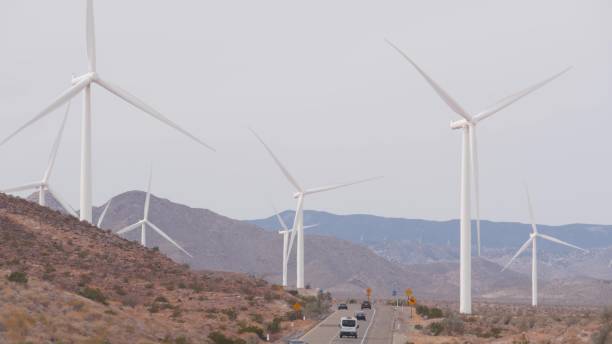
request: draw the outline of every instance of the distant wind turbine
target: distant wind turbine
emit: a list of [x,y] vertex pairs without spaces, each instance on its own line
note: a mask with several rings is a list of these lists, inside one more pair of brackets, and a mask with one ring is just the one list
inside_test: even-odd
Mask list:
[[588,252],[587,250],[560,240],[550,236],[543,234],[538,231],[534,216],[528,188],[525,185],[529,213],[532,230],[530,234],[530,238],[521,246],[517,252],[501,271],[503,271],[507,269],[517,257],[527,249],[531,243],[532,247],[532,306],[538,306],[538,273],[537,250],[537,239],[540,238],[586,252]]
[[293,196],[297,200],[297,205],[294,222],[289,245],[289,249],[291,249],[294,239],[297,233],[297,255],[296,259],[297,263],[297,280],[296,287],[301,289],[304,288],[304,235],[303,212],[303,205],[305,196],[312,194],[328,191],[353,185],[381,178],[382,177],[377,177],[360,180],[348,183],[340,184],[309,189],[305,189],[300,186],[296,180],[288,171],[263,140],[253,129],[249,128],[254,135],[261,143],[270,155],[289,182],[295,187],[296,191]]
[[45,196],[46,192],[49,192],[69,214],[78,217],[75,210],[56,192],[52,190],[49,184],[49,179],[51,175],[55,162],[61,141],[62,136],[70,109],[70,102],[67,102],[66,110],[57,135],[53,144],[50,155],[48,160],[48,164],[41,181],[10,188],[0,191],[6,193],[29,190],[37,190],[39,197],[39,204],[42,206],[46,206],[46,200]]
[[480,236],[480,217],[479,210],[480,206],[479,195],[478,157],[476,137],[476,127],[479,122],[489,117],[543,86],[568,71],[571,67],[564,70],[534,85],[500,100],[492,106],[474,115],[469,113],[411,59],[395,45],[387,40],[388,44],[403,56],[422,76],[449,107],[463,118],[450,123],[451,129],[463,129],[463,139],[461,173],[460,248],[460,312],[464,314],[471,314],[471,233],[471,192],[470,183],[473,179],[477,230],[477,249],[479,257],[481,253]]
[[[289,243],[289,236],[294,230],[295,226],[289,229],[285,222],[277,211],[275,209],[275,214],[278,221],[281,226],[282,230],[279,230],[279,234],[283,235],[283,256],[282,279],[282,284],[285,288],[288,284],[288,262],[290,258],[292,247],[288,245]],[[318,223],[313,225],[308,225],[304,226],[304,229],[312,228],[318,226]]]
[[112,198],[106,203],[105,207],[98,220],[97,225],[98,228],[102,228],[101,226],[103,222],[105,216],[111,204],[112,200]]
[[72,86],[66,90],[31,119],[6,138],[0,142],[1,146],[27,127],[33,124],[73,98],[83,90],[83,109],[81,129],[81,158],[80,181],[80,219],[92,223],[92,180],[91,127],[92,123],[91,116],[91,85],[95,83],[137,108],[158,120],[171,127],[211,150],[214,149],[170,120],[152,107],[121,88],[101,78],[96,69],[96,54],[94,24],[93,0],[86,0],[86,42],[88,61],[88,72],[72,80]]
[[121,235],[131,231],[141,226],[141,245],[146,247],[146,230],[147,226],[151,227],[155,231],[161,236],[175,246],[189,257],[193,258],[194,257],[169,236],[149,220],[149,211],[151,191],[152,172],[152,168],[151,168],[145,201],[143,219],[116,232],[116,234]]

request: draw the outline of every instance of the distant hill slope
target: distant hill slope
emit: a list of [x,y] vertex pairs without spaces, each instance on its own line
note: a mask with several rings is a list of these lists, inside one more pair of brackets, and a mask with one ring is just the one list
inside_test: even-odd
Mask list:
[[[387,241],[413,241],[426,245],[445,246],[449,245],[455,247],[459,244],[459,220],[441,221],[434,221],[417,219],[391,218],[363,214],[339,215],[320,211],[306,210],[304,214],[304,222],[308,224],[318,224],[316,228],[309,229],[309,233],[332,236],[353,242],[375,244]],[[612,247],[612,225],[569,224],[560,226],[537,225],[541,232],[553,235],[558,238],[588,249]],[[481,235],[483,246],[490,249],[511,248],[517,248],[527,239],[531,228],[529,224],[513,222],[495,222],[484,220],[481,223]],[[262,228],[270,230],[278,228],[278,223],[274,215],[267,218],[248,221]],[[295,212],[288,209],[280,214],[288,225],[292,225]],[[542,248],[561,251],[566,249],[553,244],[543,243]],[[475,221],[472,230],[475,239]]]
[[[186,266],[178,264],[155,250],[146,248],[68,216],[17,198],[0,193],[0,342],[84,342],[85,338],[93,341],[119,343],[135,342],[152,343],[184,337],[191,342],[204,342],[211,331],[223,329],[229,336],[237,336],[241,324],[253,322],[251,314],[260,314],[262,324],[289,311],[288,302],[293,302],[293,297],[268,285],[265,281],[235,273],[219,272],[193,272]],[[24,272],[29,280],[26,285],[6,280],[9,272]]]
[[[205,209],[198,209],[175,203],[151,195],[150,220],[180,243],[184,248],[195,256],[192,260],[154,233],[149,235],[148,243],[150,247],[158,246],[161,250],[177,261],[187,262],[194,268],[242,272],[264,277],[271,282],[281,283],[282,237],[276,233],[266,231],[252,224],[228,218]],[[306,282],[329,291],[362,294],[366,286],[372,286],[380,293],[389,291],[391,285],[405,285],[407,279],[401,267],[375,254],[367,248],[352,244],[346,241],[322,236],[308,236],[306,240],[305,268]],[[115,196],[101,226],[115,231],[139,220],[142,216],[145,194],[139,191],[131,191]],[[289,269],[290,283],[295,282],[295,252]],[[140,229],[125,237],[138,241]],[[95,208],[94,215],[96,219],[102,211],[102,207]]]
[[[459,225],[457,221],[433,221],[382,217],[370,215],[337,215],[325,212],[308,210],[305,214],[305,224],[318,224],[316,228],[309,229],[307,233],[335,237],[368,247],[388,260],[402,264],[418,264],[438,262],[458,262],[459,232]],[[606,225],[573,224],[561,226],[538,225],[540,231],[590,250],[588,254],[543,240],[539,241],[540,261],[547,266],[541,270],[541,277],[547,279],[583,277],[612,280],[612,269],[608,264],[612,259],[612,226]],[[519,223],[482,221],[482,240],[483,256],[503,266],[529,236],[531,230],[530,225]],[[526,274],[530,274],[530,259],[528,251],[510,268]],[[265,219],[247,221],[269,230],[279,227],[276,218],[273,216]],[[284,211],[281,215],[290,226],[293,221],[294,211]],[[476,254],[476,229],[475,222],[472,227],[473,254]]]
[[[309,229],[306,236],[306,282],[332,292],[336,297],[362,296],[367,287],[373,287],[376,297],[389,297],[393,289],[400,291],[408,287],[413,288],[421,298],[457,300],[459,279],[455,245],[426,245],[414,240],[380,242],[360,245],[333,237],[314,234]],[[263,230],[251,223],[231,219],[205,209],[196,209],[152,196],[150,219],[164,230],[194,255],[194,260],[189,258],[153,233],[148,236],[150,247],[159,246],[161,251],[178,261],[188,263],[196,269],[212,269],[241,272],[261,276],[274,283],[280,283],[282,237],[275,232]],[[528,302],[530,295],[529,271],[524,269],[522,263],[528,259],[520,260],[516,266],[519,273],[511,270],[500,273],[501,265],[506,262],[513,249],[499,249],[499,256],[474,259],[473,268],[474,297],[493,300],[497,294],[500,299],[516,302]],[[131,191],[115,196],[102,226],[115,231],[140,219],[142,215],[145,193],[138,191]],[[591,304],[599,302],[600,298],[579,292],[580,289],[599,290],[594,295],[607,295],[610,286],[600,279],[595,279],[550,275],[557,287],[569,281],[568,288],[556,288],[551,297],[561,297],[561,301],[571,300],[578,304]],[[290,265],[290,284],[295,281],[295,254]],[[575,262],[564,257],[555,260],[555,265],[567,266],[567,262]],[[543,260],[541,271],[552,271],[546,262],[547,256],[542,253]],[[138,240],[140,234],[138,228],[128,239]],[[403,264],[403,259],[415,259],[419,264]],[[546,297],[546,282],[542,280],[542,296]],[[95,220],[102,210],[100,206],[94,210]],[[316,223],[313,218],[306,223]]]

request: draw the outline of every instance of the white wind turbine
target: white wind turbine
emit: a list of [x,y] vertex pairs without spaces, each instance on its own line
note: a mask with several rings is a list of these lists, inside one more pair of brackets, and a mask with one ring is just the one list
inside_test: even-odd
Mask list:
[[[290,254],[293,246],[289,246],[289,234],[293,232],[295,227],[289,229],[285,222],[277,211],[275,209],[275,214],[279,223],[283,229],[277,232],[283,236],[283,256],[282,279],[282,286],[286,287],[288,284],[288,262],[290,258]],[[302,228],[306,229],[318,226],[317,223],[313,225],[307,225]]]
[[212,150],[212,148],[196,137],[171,121],[155,109],[121,88],[101,78],[96,69],[96,56],[93,5],[93,0],[86,0],[86,39],[88,62],[88,72],[72,80],[72,86],[61,94],[33,118],[20,127],[13,133],[0,142],[1,146],[27,127],[36,122],[83,91],[83,110],[81,126],[81,156],[80,179],[80,219],[92,222],[92,175],[91,132],[91,85],[95,83],[130,104],[208,148]]
[[78,217],[75,211],[58,193],[51,189],[49,184],[49,180],[57,155],[70,108],[70,102],[68,102],[64,116],[60,128],[53,144],[51,152],[49,157],[48,164],[41,181],[2,190],[5,193],[29,190],[37,190],[39,197],[39,204],[42,206],[46,206],[46,200],[45,196],[48,191],[69,214]]
[[279,168],[288,180],[296,189],[296,191],[293,196],[297,200],[297,204],[295,216],[289,245],[289,249],[291,249],[295,236],[297,235],[297,253],[296,262],[297,266],[296,270],[297,274],[296,288],[304,288],[304,234],[303,211],[303,204],[305,196],[312,194],[328,191],[377,179],[382,177],[377,177],[365,179],[343,184],[339,184],[309,189],[303,189],[296,180],[288,171],[256,132],[252,129],[249,129],[262,144],[276,163]]
[[587,250],[560,240],[550,236],[543,234],[538,231],[534,216],[528,188],[525,186],[527,197],[528,207],[532,231],[530,234],[530,238],[523,244],[517,252],[501,271],[503,271],[507,269],[517,257],[527,249],[531,243],[532,247],[532,306],[538,306],[538,282],[537,243],[537,239],[540,238],[586,252],[588,252]]
[[101,226],[103,222],[105,216],[111,204],[112,201],[112,197],[106,204],[99,218],[96,226],[99,228],[103,228]]
[[152,229],[165,239],[175,246],[189,257],[193,258],[193,256],[170,237],[149,220],[149,211],[151,191],[152,171],[151,167],[149,178],[145,201],[143,219],[116,232],[116,234],[121,235],[131,231],[139,227],[141,228],[141,245],[146,247],[146,230],[147,226],[151,227]]
[[411,59],[405,53],[387,39],[388,44],[396,50],[416,69],[448,106],[463,118],[450,123],[451,129],[463,129],[463,138],[461,172],[461,187],[460,226],[460,312],[464,314],[471,314],[471,204],[471,192],[470,181],[474,181],[474,195],[477,230],[477,250],[480,257],[480,232],[478,158],[476,135],[476,127],[479,122],[489,117],[543,86],[568,71],[570,67],[534,85],[500,100],[492,106],[474,115],[469,113],[431,78]]

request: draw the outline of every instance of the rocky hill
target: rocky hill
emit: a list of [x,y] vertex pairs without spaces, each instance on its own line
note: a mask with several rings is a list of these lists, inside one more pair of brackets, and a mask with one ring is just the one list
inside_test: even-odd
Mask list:
[[[329,236],[314,234],[309,230],[306,235],[306,282],[314,286],[329,291],[339,298],[361,296],[367,287],[373,288],[376,297],[390,297],[393,289],[400,291],[410,286],[422,298],[433,299],[456,300],[459,292],[459,280],[456,247],[452,244],[438,245],[419,240],[390,241],[371,244],[358,243]],[[197,209],[152,196],[150,219],[194,255],[190,258],[153,233],[148,235],[148,244],[150,248],[156,247],[176,261],[190,264],[195,269],[208,269],[241,272],[264,278],[273,283],[280,283],[282,237],[272,230],[264,230],[252,223],[231,219],[205,209]],[[510,249],[500,250],[498,256],[485,255],[482,259],[473,258],[473,286],[475,298],[525,303],[530,301],[530,269],[524,269],[524,264],[528,264],[528,257],[517,262],[516,269],[500,272],[502,266],[514,252]],[[601,278],[552,275],[546,254],[542,253],[542,270],[541,293],[543,302],[585,304],[599,303],[603,295],[611,295],[612,286]],[[102,226],[115,231],[137,221],[142,217],[145,194],[139,191],[130,191],[114,197]],[[566,262],[578,262],[578,252],[572,259],[560,258],[554,266],[567,266]],[[295,257],[290,264],[290,283],[295,281]],[[132,240],[138,241],[140,228],[125,237]],[[405,258],[413,259],[420,257],[417,264],[403,264]],[[94,211],[95,219],[102,212],[101,206]],[[580,290],[591,290],[593,295]],[[311,218],[308,223],[317,223]],[[588,260],[582,263],[587,266]]]
[[[263,280],[235,273],[205,271],[195,272],[186,265],[180,265],[154,249],[147,248],[63,214],[14,197],[0,194],[0,306],[0,343],[37,342],[110,342],[114,343],[205,342],[210,335],[247,338],[255,336],[253,328],[266,328],[276,318],[280,319],[290,310],[288,305],[296,300],[292,295],[270,285]],[[280,323],[278,337],[290,329]]]

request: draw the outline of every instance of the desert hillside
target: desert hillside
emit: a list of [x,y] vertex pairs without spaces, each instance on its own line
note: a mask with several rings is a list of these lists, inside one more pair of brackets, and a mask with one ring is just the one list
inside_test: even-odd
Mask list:
[[225,336],[257,341],[257,335],[270,330],[274,339],[286,334],[282,321],[290,310],[288,305],[296,301],[295,297],[261,280],[236,273],[216,272],[193,272],[188,265],[177,264],[156,249],[149,249],[68,216],[21,199],[0,194],[0,305],[0,342],[53,342],[80,343],[87,339],[114,343],[203,342],[210,336]]

